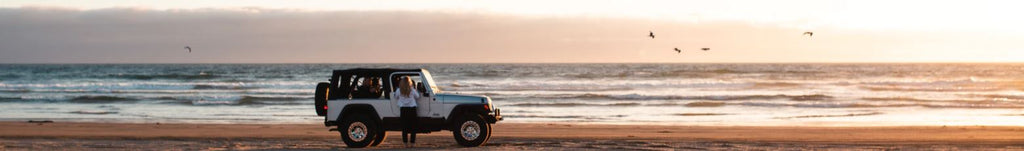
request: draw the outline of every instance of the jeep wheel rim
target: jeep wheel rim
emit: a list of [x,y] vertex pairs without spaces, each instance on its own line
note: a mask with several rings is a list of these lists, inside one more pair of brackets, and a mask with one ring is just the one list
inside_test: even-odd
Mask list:
[[367,134],[367,127],[361,122],[354,122],[349,126],[348,131],[348,137],[352,140],[358,142],[364,140]]
[[480,134],[480,129],[479,124],[473,121],[466,121],[466,122],[462,124],[461,129],[460,127],[461,131],[462,137],[466,139],[467,140],[475,140]]

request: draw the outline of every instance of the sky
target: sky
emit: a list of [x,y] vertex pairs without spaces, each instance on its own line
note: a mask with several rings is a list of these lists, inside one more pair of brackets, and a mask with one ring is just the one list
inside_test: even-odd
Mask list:
[[[35,0],[0,0],[0,63],[782,63],[807,62],[1024,62],[1024,29],[1024,20],[1019,17],[1024,11],[1016,1],[885,1],[863,0],[850,1],[802,0],[765,1],[753,0],[727,0],[717,1],[695,0],[652,1],[648,0],[540,0],[492,1],[460,0],[438,1],[405,0],[355,1],[290,0],[286,1],[254,0],[230,0],[130,1],[108,0],[81,1]],[[655,32],[656,38],[647,37],[648,32]],[[802,35],[807,31],[815,32],[813,36]],[[674,52],[674,48],[683,49],[682,53]],[[185,45],[194,49],[190,54]]]

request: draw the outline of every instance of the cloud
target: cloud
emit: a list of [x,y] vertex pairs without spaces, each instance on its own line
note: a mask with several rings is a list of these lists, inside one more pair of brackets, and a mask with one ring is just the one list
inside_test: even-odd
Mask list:
[[[454,63],[469,62],[794,62],[871,61],[892,48],[915,50],[920,43],[945,44],[958,39],[907,40],[909,36],[884,36],[892,33],[817,29],[814,40],[801,37],[802,30],[767,24],[753,24],[746,22],[679,22],[607,17],[555,17],[523,16],[481,13],[417,11],[307,11],[290,9],[237,8],[177,9],[155,10],[140,8],[116,8],[83,10],[46,7],[24,7],[20,8],[0,8],[0,62],[7,63],[405,63],[438,62]],[[713,52],[688,52],[674,54],[673,47],[689,50],[712,46]],[[660,36],[656,39],[645,38],[648,30],[653,30]],[[183,46],[193,47],[193,53],[187,53]],[[954,45],[961,48],[977,43]],[[895,33],[906,35],[922,33]],[[1010,41],[1005,37],[996,39]]]

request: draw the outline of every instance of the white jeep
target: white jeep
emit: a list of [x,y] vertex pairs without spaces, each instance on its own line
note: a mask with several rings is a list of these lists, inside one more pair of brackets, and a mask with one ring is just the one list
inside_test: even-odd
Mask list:
[[[400,113],[396,99],[390,97],[390,93],[397,89],[397,83],[393,82],[400,76],[409,76],[417,84],[417,88],[423,97],[417,100],[417,110],[419,118],[418,132],[425,133],[447,130],[451,131],[459,145],[471,147],[482,145],[487,142],[491,134],[491,125],[502,119],[499,109],[493,106],[489,97],[483,96],[449,94],[441,93],[427,70],[423,69],[360,69],[334,70],[329,82],[318,83],[315,93],[315,107],[317,115],[325,117],[324,123],[326,127],[337,126],[330,131],[339,131],[343,140],[348,147],[360,148],[368,146],[375,146],[383,142],[386,136],[386,131],[401,131]],[[370,93],[369,89],[378,90]]]

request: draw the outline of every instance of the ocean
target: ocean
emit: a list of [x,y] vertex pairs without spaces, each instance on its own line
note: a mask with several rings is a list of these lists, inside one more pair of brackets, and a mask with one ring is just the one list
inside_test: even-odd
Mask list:
[[317,82],[327,81],[332,70],[352,68],[424,68],[430,70],[442,92],[490,96],[505,118],[502,122],[691,125],[736,126],[899,126],[922,125],[1024,125],[1024,64],[930,64],[926,63],[906,64],[855,64],[801,64],[8,64],[0,65],[0,121],[46,120],[78,122],[175,123],[319,123],[324,120],[313,111],[313,90]]

